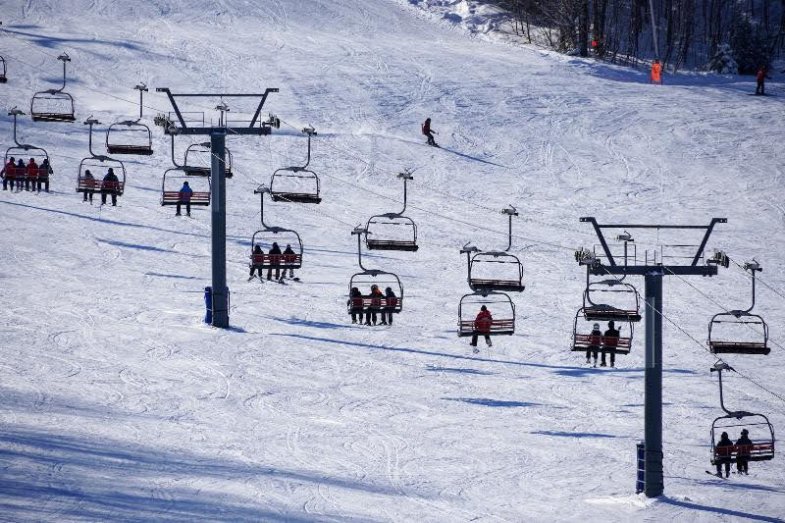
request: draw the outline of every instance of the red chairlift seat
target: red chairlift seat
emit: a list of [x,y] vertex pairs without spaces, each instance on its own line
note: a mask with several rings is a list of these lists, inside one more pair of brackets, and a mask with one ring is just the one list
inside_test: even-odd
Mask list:
[[[463,337],[471,336],[476,332],[481,335],[487,334],[491,336],[496,335],[512,335],[515,331],[515,305],[507,294],[499,292],[492,292],[482,293],[476,292],[471,294],[464,295],[460,300],[459,307],[458,336]],[[475,323],[476,315],[482,306],[486,306],[492,315],[492,319],[487,329],[477,330]]]

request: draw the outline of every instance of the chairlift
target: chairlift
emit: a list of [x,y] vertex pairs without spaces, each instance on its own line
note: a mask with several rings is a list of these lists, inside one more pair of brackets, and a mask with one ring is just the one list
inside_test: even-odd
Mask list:
[[192,207],[209,206],[211,197],[211,188],[210,177],[196,177],[188,176],[186,172],[180,167],[175,167],[165,171],[162,180],[161,206],[170,206],[182,203],[180,197],[180,190],[183,186],[183,182],[188,181],[193,192],[189,200]]
[[57,59],[63,62],[63,81],[62,86],[58,89],[52,89],[36,92],[32,97],[30,110],[33,121],[56,122],[75,122],[74,105],[74,101],[71,95],[64,91],[66,84],[66,63],[71,61],[67,54],[61,54]]
[[152,136],[150,128],[137,120],[126,120],[111,124],[108,128],[106,134],[106,148],[109,154],[140,155],[152,155]]
[[[262,229],[256,231],[253,235],[251,240],[250,269],[268,269],[273,268],[284,269],[300,269],[302,264],[303,246],[300,236],[296,231],[276,226],[268,226],[264,220],[264,194],[269,193],[269,189],[263,185],[254,190],[254,194],[260,194],[261,218]],[[286,246],[290,246],[295,254],[291,255],[273,255],[269,254],[272,244],[276,242],[281,250],[285,250]],[[263,254],[257,254],[253,251],[257,245],[262,249]]]
[[[361,246],[361,235],[367,235],[367,229],[358,226],[350,233],[357,236],[358,261],[361,272],[354,274],[350,279],[348,290],[347,310],[349,314],[386,312],[391,313],[401,313],[404,295],[404,288],[398,276],[390,272],[365,268],[362,263]],[[391,289],[396,297],[392,298],[383,297],[379,299],[371,297],[371,290],[375,285],[382,293],[386,293],[387,288]],[[351,294],[354,288],[358,289],[362,296],[361,302]]]
[[[211,146],[210,142],[204,142],[189,145],[185,153],[183,169],[188,176],[211,176],[211,171],[212,159]],[[232,154],[229,148],[225,148],[225,177],[230,179],[233,175],[232,168]]]
[[[83,123],[89,126],[89,135],[88,148],[90,155],[81,160],[77,175],[76,192],[83,193],[101,192],[109,194],[113,193],[119,196],[123,195],[126,179],[126,170],[123,162],[104,155],[96,155],[92,149],[92,136],[93,126],[100,123],[97,119],[90,117]],[[102,180],[110,170],[117,176],[118,181]]]
[[599,281],[589,282],[589,271],[587,267],[587,285],[584,291],[583,304],[588,321],[619,321],[640,322],[641,318],[638,292],[634,286],[619,279],[610,279]]
[[509,216],[508,245],[505,250],[482,251],[467,243],[459,252],[467,254],[468,282],[470,289],[476,292],[490,292],[494,291],[511,292],[521,292],[526,289],[523,280],[523,267],[518,257],[508,252],[512,244],[512,216],[518,216],[518,211],[512,206],[501,210],[501,213]]
[[281,168],[274,171],[270,183],[270,193],[273,201],[280,201],[298,203],[313,203],[317,204],[321,202],[320,191],[320,180],[316,173],[308,168],[311,157],[311,137],[317,133],[311,126],[302,130],[307,136],[307,160],[304,166],[296,166]]
[[[571,350],[575,352],[585,352],[592,347],[598,347],[598,351],[612,352],[618,355],[624,355],[629,354],[631,350],[634,332],[634,323],[629,320],[620,320],[626,322],[628,335],[623,335],[623,325],[615,325],[620,332],[620,336],[615,341],[615,346],[612,340],[606,340],[604,336],[600,336],[598,340],[593,338],[591,334],[592,330],[588,323],[593,322],[602,321],[593,319],[592,315],[594,311],[587,310],[585,306],[577,311],[574,321]],[[604,332],[601,325],[601,332]]]
[[515,331],[515,305],[509,296],[502,292],[476,292],[462,296],[459,305],[458,337],[472,336],[475,331],[475,319],[482,306],[486,306],[493,317],[487,334],[491,336],[498,335],[512,335]]
[[[718,372],[719,380],[720,404],[726,415],[717,417],[713,422],[711,429],[711,463],[715,465],[727,462],[736,463],[740,454],[748,461],[765,461],[773,459],[775,452],[775,436],[773,426],[765,415],[746,411],[730,411],[724,405],[722,377],[722,372],[727,370],[734,371],[731,367],[721,361],[709,370]],[[735,440],[743,429],[747,429],[751,444],[744,448],[734,445],[728,455],[727,450],[723,453],[718,452],[716,445],[719,441],[722,433],[727,431],[731,441]]]
[[729,353],[740,354],[759,354],[766,355],[770,353],[770,348],[768,344],[768,326],[761,316],[751,312],[755,305],[755,290],[756,272],[763,270],[758,263],[753,260],[753,262],[745,264],[744,269],[751,272],[752,288],[752,304],[747,310],[733,310],[719,313],[714,315],[709,323],[708,336],[708,345],[711,352],[715,354]]
[[0,56],[0,83],[7,83],[7,65],[6,61],[4,57]]
[[367,222],[366,247],[371,250],[417,251],[417,228],[414,221],[404,215],[407,203],[407,181],[413,179],[410,172],[404,171],[397,176],[404,180],[404,195],[403,210],[398,213],[389,213],[372,216]]
[[[17,116],[25,114],[15,107],[8,112],[8,116],[13,116],[13,138],[15,145],[8,148],[6,151],[3,163],[4,177],[9,180],[24,180],[27,175],[26,171],[19,172],[19,167],[10,172],[8,167],[9,161],[13,158],[17,160],[21,159],[27,164],[32,158],[39,167],[38,176],[39,181],[45,181],[42,176],[47,178],[52,170],[50,158],[47,151],[43,148],[28,144],[19,143],[17,136]],[[50,166],[49,172],[42,172],[40,166],[44,164],[44,159]]]

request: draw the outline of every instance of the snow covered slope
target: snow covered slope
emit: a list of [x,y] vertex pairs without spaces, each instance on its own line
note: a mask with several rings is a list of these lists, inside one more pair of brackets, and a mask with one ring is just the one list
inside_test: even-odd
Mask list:
[[[780,258],[784,238],[782,97],[751,97],[752,82],[684,75],[651,87],[640,73],[474,38],[401,0],[364,1],[44,0],[5,6],[0,51],[9,63],[9,83],[0,87],[0,106],[27,109],[33,91],[55,87],[62,71],[55,57],[66,50],[72,58],[67,89],[77,99],[77,124],[19,122],[22,140],[48,148],[55,171],[52,194],[0,192],[0,427],[2,520],[438,521],[735,520],[779,521],[785,513],[785,475],[780,460],[751,465],[751,476],[723,481],[706,476],[710,422],[720,414],[716,382],[707,369],[716,361],[702,346],[711,314],[748,303],[749,281],[735,265],[708,279],[667,278],[665,289],[665,351],[665,498],[651,504],[634,495],[635,444],[643,437],[643,337],[614,369],[593,369],[568,350],[573,317],[580,304],[585,274],[573,259],[573,250],[597,241],[580,216],[595,216],[602,222],[707,224],[712,216],[728,217],[707,247],[726,249],[738,263],[754,257],[764,265],[757,306],[772,327],[771,356],[726,358],[746,378],[727,376],[727,405],[763,413],[781,430],[785,423],[783,338],[785,274]],[[170,165],[168,139],[155,127],[155,156],[128,160],[128,187],[117,208],[85,204],[74,191],[79,160],[87,154],[87,127],[79,123],[92,114],[105,124],[136,115],[134,84],[141,82],[179,92],[255,92],[278,86],[265,107],[284,121],[270,138],[227,138],[236,160],[228,189],[228,275],[233,329],[216,330],[202,324],[204,286],[210,284],[210,216],[201,209],[190,220],[158,205],[162,174]],[[523,259],[527,289],[517,296],[517,333],[475,356],[455,334],[458,300],[468,291],[462,247],[468,240],[485,249],[506,247],[507,223],[498,210],[511,203],[518,208],[512,251]],[[345,307],[348,280],[358,267],[353,227],[374,214],[399,210],[402,189],[395,175],[404,168],[418,168],[409,187],[409,215],[419,224],[419,252],[364,255],[366,266],[396,271],[405,285],[405,309],[392,328],[351,326]],[[311,167],[322,177],[322,205],[265,204],[266,223],[295,228],[306,243],[301,283],[279,285],[246,281],[249,240],[259,224],[259,201],[252,191],[278,167],[300,164],[306,152],[300,129],[309,123],[318,130]],[[425,147],[418,124],[430,115],[442,149]],[[144,117],[171,110],[165,97],[150,92]],[[648,242],[697,243],[696,237],[666,238],[664,233]],[[11,120],[2,115],[2,137],[11,145]],[[211,114],[217,100],[190,107]],[[229,98],[233,116],[249,110]]]

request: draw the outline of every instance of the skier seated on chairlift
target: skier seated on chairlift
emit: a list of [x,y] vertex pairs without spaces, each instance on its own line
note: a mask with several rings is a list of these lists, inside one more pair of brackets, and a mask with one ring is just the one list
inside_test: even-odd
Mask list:
[[184,181],[182,186],[178,192],[178,201],[176,207],[176,216],[181,216],[181,205],[185,203],[187,216],[190,216],[191,205],[190,201],[194,191],[190,187],[188,181]]
[[25,175],[26,167],[24,161],[20,158],[17,162],[15,173],[16,177],[16,190],[21,191],[24,185],[25,190],[28,190],[29,186],[28,182]]
[[382,324],[387,324],[392,325],[393,321],[393,312],[398,304],[398,299],[391,287],[387,287],[385,290],[385,311],[387,312],[382,312]]
[[618,344],[620,333],[615,327],[615,323],[612,320],[608,322],[608,328],[605,332],[603,338],[603,344],[601,362],[600,366],[606,366],[606,353],[610,353],[610,366],[614,368],[615,364],[616,348]]
[[113,168],[109,168],[107,174],[104,176],[101,187],[101,193],[102,205],[106,204],[107,195],[111,195],[112,206],[116,206],[117,199],[117,195],[119,191],[119,179],[115,174]]
[[14,157],[10,157],[9,162],[5,164],[1,173],[3,180],[2,184],[3,186],[3,190],[7,190],[7,187],[10,183],[10,187],[13,192],[16,175],[16,168],[15,161],[16,161]]
[[281,275],[281,279],[285,279],[288,265],[289,277],[290,278],[294,279],[294,269],[290,266],[296,263],[296,254],[293,250],[290,244],[288,244],[283,252],[282,260],[284,265],[283,270]]
[[748,465],[753,443],[748,436],[749,432],[746,428],[741,430],[741,437],[737,440],[735,444],[737,452],[737,462],[736,462],[738,474],[743,474],[748,475]]
[[44,186],[45,192],[49,192],[49,175],[54,173],[50,165],[48,158],[45,158],[42,162],[38,169],[37,184],[35,190],[40,193],[42,185]]
[[260,266],[263,262],[263,257],[264,253],[259,244],[256,244],[252,252],[252,257],[249,280],[253,279],[256,271],[259,278],[262,278],[262,271]]
[[[275,279],[278,280],[280,279],[280,268],[281,256],[282,252],[277,242],[273,242],[272,246],[269,252],[270,262],[269,262],[271,266],[275,266]],[[267,276],[267,280],[271,280],[272,271],[272,267],[268,267]]]
[[359,314],[359,323],[362,324],[363,322],[363,297],[361,293],[357,287],[352,287],[349,298],[347,304],[350,308],[350,312],[353,324],[357,323],[357,317]]
[[84,173],[82,180],[82,183],[84,187],[83,198],[83,202],[87,202],[89,195],[89,200],[92,205],[95,185],[95,181],[94,177],[88,168]]
[[421,126],[423,136],[424,134],[427,138],[427,145],[435,146],[438,147],[434,139],[433,134],[439,134],[431,128],[431,119],[429,116]]
[[490,337],[490,333],[493,320],[492,316],[486,305],[482,305],[480,311],[477,315],[474,321],[472,338],[470,344],[474,348],[473,352],[478,353],[479,349],[476,348],[479,335],[483,335],[489,348],[493,345]]
[[[383,294],[377,285],[373,284],[371,287],[370,301],[370,305],[366,313],[366,320],[365,325],[377,325],[377,312],[381,311]],[[382,323],[386,324],[383,312],[382,314]]]
[[27,165],[25,174],[26,176],[25,180],[26,190],[29,190],[35,192],[38,181],[39,167],[34,158],[30,158],[30,159]]
[[597,367],[598,354],[602,345],[602,332],[598,323],[594,323],[593,328],[590,334],[589,343],[586,353],[586,362],[587,364],[591,362],[591,357],[593,357],[593,366]]
[[723,464],[725,469],[725,478],[729,477],[730,471],[730,466],[734,449],[734,443],[730,440],[727,432],[722,432],[720,441],[715,445],[715,458],[717,473],[715,474],[719,477],[722,477],[721,471]]

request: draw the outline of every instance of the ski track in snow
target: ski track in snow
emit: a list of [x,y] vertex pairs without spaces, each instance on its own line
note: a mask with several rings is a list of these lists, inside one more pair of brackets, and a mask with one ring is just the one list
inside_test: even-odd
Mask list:
[[[616,369],[593,369],[569,349],[572,321],[586,280],[571,251],[597,243],[592,230],[577,218],[595,215],[601,222],[705,224],[714,216],[728,216],[729,224],[717,227],[707,251],[722,247],[739,263],[755,257],[764,265],[756,307],[771,325],[771,356],[727,358],[734,367],[782,396],[785,271],[777,263],[785,235],[785,206],[782,202],[782,97],[744,97],[752,81],[716,82],[710,76],[686,75],[665,86],[646,85],[640,73],[500,41],[450,20],[478,20],[473,3],[323,0],[317,2],[175,1],[45,0],[8,7],[0,37],[0,52],[8,61],[8,83],[0,87],[2,106],[27,109],[32,91],[55,87],[60,80],[59,52],[69,52],[68,87],[76,99],[77,124],[43,124],[20,118],[19,140],[47,148],[55,171],[50,194],[0,191],[0,331],[4,350],[0,368],[0,434],[3,518],[15,521],[137,520],[306,521],[591,521],[598,520],[783,521],[785,473],[776,461],[754,464],[752,476],[721,482],[708,478],[708,428],[720,411],[710,355],[666,321],[664,442],[666,497],[655,502],[634,495],[635,444],[643,435],[643,325],[639,326],[631,355],[618,357]],[[281,117],[283,128],[264,138],[228,137],[236,174],[227,184],[227,272],[233,329],[218,331],[202,324],[203,288],[210,283],[210,210],[194,209],[190,220],[158,205],[162,173],[171,166],[169,138],[153,127],[153,157],[127,157],[128,183],[117,208],[82,203],[73,188],[79,161],[87,152],[86,116],[94,115],[106,124],[137,115],[135,83],[146,81],[145,121],[171,108],[153,87],[168,86],[175,92],[252,92],[279,86],[263,109]],[[499,208],[516,205],[512,251],[524,261],[526,291],[516,296],[517,332],[474,355],[454,333],[458,300],[467,292],[465,258],[457,252],[468,240],[486,250],[506,247],[508,225]],[[394,175],[415,167],[406,213],[418,223],[418,253],[363,253],[364,266],[395,271],[405,284],[405,310],[389,328],[350,325],[346,312],[347,282],[358,269],[353,226],[402,207],[401,185]],[[316,127],[311,167],[321,176],[323,203],[316,207],[265,202],[265,222],[298,230],[306,248],[300,283],[246,282],[249,241],[259,224],[259,199],[252,191],[279,167],[302,164],[306,151],[300,128]],[[713,279],[666,281],[664,314],[701,343],[718,304],[737,308],[749,300],[748,279],[734,266]],[[785,422],[785,404],[740,377],[730,375],[725,392],[728,405],[767,414],[779,431]],[[424,146],[418,125],[431,115],[441,149]],[[256,108],[230,98],[231,116],[239,118]],[[196,102],[187,110],[210,112],[218,100]],[[11,144],[11,119],[2,115],[6,143]],[[189,139],[178,137],[175,152],[181,160]],[[656,240],[693,243],[661,232]],[[103,135],[94,134],[94,150],[103,152]],[[649,238],[635,238],[642,257]]]

